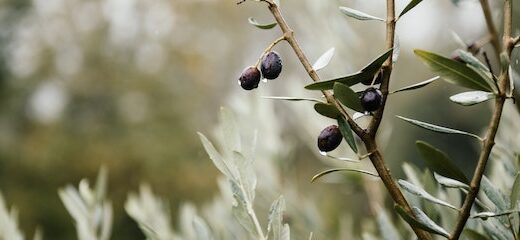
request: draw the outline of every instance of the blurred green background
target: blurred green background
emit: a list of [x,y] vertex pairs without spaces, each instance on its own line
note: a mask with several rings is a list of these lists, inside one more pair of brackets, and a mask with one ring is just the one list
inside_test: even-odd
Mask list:
[[[173,217],[181,201],[192,201],[200,204],[211,199],[216,190],[217,173],[198,141],[196,131],[211,132],[216,123],[219,106],[228,105],[245,98],[260,98],[259,94],[244,92],[236,83],[241,70],[255,62],[264,48],[280,34],[279,30],[261,31],[248,24],[247,17],[254,16],[259,22],[271,22],[272,18],[263,4],[252,1],[238,6],[230,0],[0,0],[0,189],[8,202],[20,209],[20,224],[29,236],[37,226],[41,226],[47,239],[70,239],[75,237],[73,222],[58,198],[57,189],[86,177],[93,178],[102,164],[109,169],[109,188],[115,211],[114,239],[142,239],[138,228],[123,211],[123,204],[128,192],[136,190],[141,182],[148,182],[157,193],[170,201]],[[384,25],[376,22],[359,22],[341,16],[337,8],[342,5],[384,17],[384,0],[361,1],[282,0],[283,11],[310,59],[315,59],[330,47],[336,47],[336,55],[328,68],[319,73],[324,79],[356,71],[384,50]],[[391,97],[383,128],[381,143],[393,170],[399,175],[401,161],[418,161],[413,142],[417,139],[428,140],[451,155],[469,173],[474,165],[476,156],[476,144],[463,137],[444,136],[419,130],[396,120],[392,116],[397,114],[478,133],[487,121],[488,105],[465,108],[449,103],[447,97],[461,90],[439,81],[428,88]],[[412,56],[412,48],[421,48],[449,55],[458,47],[450,32],[457,32],[468,44],[483,37],[486,31],[478,1],[464,0],[456,6],[450,0],[425,1],[398,23],[401,54],[392,79],[392,89],[431,78],[432,74]],[[294,146],[286,176],[298,176],[300,188],[310,191],[325,191],[330,197],[330,201],[355,210],[357,204],[362,204],[364,197],[355,197],[345,202],[337,192],[338,185],[310,185],[307,180],[324,166],[318,159],[314,143],[319,130],[331,122],[317,116],[311,119],[294,119],[290,104],[279,104],[276,109],[280,121],[284,123],[284,138]],[[260,86],[272,95],[311,96],[318,97],[317,93],[304,91],[303,87],[309,80],[290,48],[283,44],[275,48],[284,59],[284,71],[279,79]],[[311,130],[300,133],[307,125],[319,126]],[[401,10],[408,1],[400,0],[397,5]],[[520,14],[517,3],[515,10],[516,17]],[[312,105],[302,105],[310,110]]]

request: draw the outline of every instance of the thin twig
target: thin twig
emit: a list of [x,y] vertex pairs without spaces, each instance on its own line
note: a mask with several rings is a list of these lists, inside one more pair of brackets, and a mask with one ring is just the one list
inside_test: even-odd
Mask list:
[[[486,137],[481,151],[475,172],[470,184],[470,189],[465,199],[458,217],[455,228],[449,238],[449,240],[454,240],[459,238],[465,226],[470,214],[470,211],[474,203],[480,188],[480,183],[484,174],[491,151],[495,143],[494,141],[499,125],[505,101],[507,99],[506,92],[510,79],[509,80],[508,67],[500,73],[498,84],[499,84],[499,92],[495,99],[495,105],[492,117],[487,129]],[[504,0],[504,28],[503,47],[502,52],[510,57],[513,46],[513,41],[511,41],[512,19],[512,0]],[[486,0],[481,0],[482,6],[485,13],[490,11]],[[487,26],[490,31],[495,27]],[[486,23],[493,25],[493,21]]]
[[285,40],[285,36],[282,36],[272,42],[262,53],[261,55],[254,66],[257,67],[259,66],[261,61],[265,54],[269,52],[279,43],[284,40]]
[[486,64],[487,65],[492,76],[495,81],[498,80],[495,77],[494,72],[493,74],[492,66],[490,62],[489,58],[486,52],[484,50],[483,54]]

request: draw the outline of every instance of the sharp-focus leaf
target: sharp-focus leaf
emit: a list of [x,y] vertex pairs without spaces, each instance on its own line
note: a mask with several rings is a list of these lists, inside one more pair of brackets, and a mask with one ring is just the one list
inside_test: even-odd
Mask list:
[[395,204],[395,208],[398,214],[408,223],[412,226],[415,227],[422,229],[429,232],[443,236],[448,237],[449,235],[446,230],[439,226],[430,219],[419,209],[415,207],[412,208],[413,214],[414,216],[411,215],[404,210],[401,206]]
[[311,182],[314,182],[320,178],[331,173],[343,171],[341,172],[355,172],[369,175],[375,177],[379,177],[379,175],[375,173],[370,172],[363,170],[356,169],[342,168],[333,168],[335,169],[331,169],[323,171],[315,175],[311,180]]
[[352,131],[350,127],[343,117],[341,117],[337,119],[339,128],[343,137],[351,148],[355,153],[358,153],[358,149],[353,135]]
[[328,104],[322,103],[318,103],[314,105],[314,108],[316,112],[323,116],[335,119],[341,117],[341,113],[339,112],[335,106]]
[[486,66],[470,53],[461,49],[458,49],[456,52],[457,54],[461,59],[464,62],[482,70],[489,72],[489,70]]
[[458,134],[473,137],[479,140],[483,140],[480,137],[474,134],[462,131],[444,127],[435,125],[433,124],[427,123],[417,120],[407,118],[400,116],[395,116],[409,123],[420,127],[431,131],[448,134]]
[[423,1],[421,0],[411,0],[408,5],[404,8],[402,12],[400,13],[399,18],[409,11],[421,2]]
[[251,16],[248,20],[249,23],[254,26],[261,29],[269,29],[274,28],[277,24],[276,22],[265,24],[259,23],[252,17]]
[[448,188],[454,188],[465,189],[469,189],[469,187],[468,185],[457,180],[445,177],[434,172],[434,177],[437,182],[441,185]]
[[318,99],[312,98],[298,97],[294,97],[276,96],[262,96],[262,98],[276,100],[293,101],[307,101],[319,103],[324,103],[324,102]]
[[411,183],[404,180],[398,180],[398,183],[402,189],[412,194],[420,197],[424,199],[433,203],[451,208],[455,210],[458,210],[458,208],[448,203],[433,196],[427,192],[423,189]]
[[270,208],[268,220],[268,236],[271,232],[274,240],[278,240],[282,239],[283,223],[283,213],[285,209],[285,201],[284,199],[281,195],[278,199],[273,202]]
[[388,216],[388,215],[384,209],[378,208],[376,212],[377,212],[377,220],[378,226],[380,233],[381,238],[384,240],[400,240],[401,238],[399,233],[391,219]]
[[313,68],[316,71],[318,71],[322,69],[328,65],[334,55],[335,51],[335,48],[330,48],[330,49],[320,56],[316,62],[314,63]]
[[342,104],[349,108],[358,112],[363,112],[364,110],[361,104],[360,98],[359,97],[356,92],[355,92],[348,86],[344,84],[340,83],[335,83],[333,88],[334,92],[334,97],[339,100]]
[[520,201],[520,172],[518,173],[517,174],[511,191],[510,198],[510,209],[512,209],[516,207],[518,202],[519,199]]
[[484,220],[487,220],[488,218],[505,216],[508,215],[520,212],[517,210],[510,210],[512,211],[500,212],[502,213],[486,212],[480,212],[475,214],[470,217],[472,218],[480,218]]
[[467,184],[469,181],[462,171],[460,170],[446,154],[427,143],[422,141],[417,141],[416,145],[419,152],[426,164],[429,169],[442,175],[462,182]]
[[449,98],[451,101],[464,106],[469,106],[481,103],[494,98],[495,96],[493,93],[481,91],[468,91],[470,92],[465,92],[454,95]]
[[438,76],[432,78],[415,84],[401,88],[392,92],[392,93],[396,93],[399,92],[412,90],[424,87],[437,80],[441,78]]
[[467,237],[467,239],[476,240],[488,240],[490,239],[486,236],[480,233],[475,230],[466,228],[463,232],[463,236]]
[[306,89],[311,90],[328,90],[333,88],[335,82],[339,82],[344,84],[348,86],[352,86],[363,81],[372,80],[374,76],[381,68],[383,64],[393,52],[393,49],[389,49],[388,51],[384,53],[379,56],[369,64],[360,71],[356,73],[342,77],[336,78],[335,79],[318,82],[305,86]]
[[445,80],[451,83],[459,85],[472,89],[486,91],[491,92],[492,88],[482,76],[463,63],[458,62],[449,58],[444,57],[433,53],[421,50],[414,50],[415,54],[424,62],[429,66],[434,73],[438,75]]
[[357,10],[341,6],[339,8],[342,13],[350,17],[360,20],[372,20],[385,21],[384,19],[373,16],[370,15]]

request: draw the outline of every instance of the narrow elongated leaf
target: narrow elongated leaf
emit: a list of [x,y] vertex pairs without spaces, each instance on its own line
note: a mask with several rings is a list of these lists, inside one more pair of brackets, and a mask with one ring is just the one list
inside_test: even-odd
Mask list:
[[509,208],[510,204],[506,198],[504,194],[496,185],[492,184],[486,176],[483,176],[481,183],[481,188],[488,199],[495,205],[497,209],[494,211],[507,211]]
[[330,153],[324,152],[320,152],[321,155],[329,158],[332,159],[340,161],[356,163],[358,163],[361,161],[359,160],[346,157],[338,157],[328,154]]
[[412,226],[415,227],[420,228],[431,233],[437,234],[442,236],[449,237],[449,235],[446,230],[436,224],[419,209],[415,207],[412,208],[413,214],[416,216],[413,216],[406,212],[401,206],[395,204],[395,208],[397,212],[403,219],[404,220]]
[[335,51],[335,48],[330,48],[330,49],[320,56],[316,62],[314,63],[313,68],[316,71],[318,71],[322,69],[328,65],[334,55]]
[[215,166],[226,176],[230,179],[235,179],[236,174],[235,170],[231,169],[231,167],[221,156],[210,141],[206,138],[206,136],[199,132],[198,133],[199,137],[202,143],[205,150],[209,156]]
[[469,187],[468,185],[457,180],[445,177],[434,172],[434,177],[437,182],[441,185],[448,188],[454,188],[465,189],[469,189]]
[[359,97],[356,92],[354,92],[351,88],[344,84],[338,82],[334,84],[334,97],[339,100],[342,104],[349,108],[358,112],[363,112],[364,110],[361,104],[360,98]]
[[449,98],[451,101],[464,106],[469,106],[484,102],[488,100],[492,99],[496,96],[493,93],[481,91],[471,91],[469,92],[465,92],[454,95]]
[[426,165],[429,169],[442,175],[462,182],[467,184],[470,182],[465,175],[453,162],[445,153],[435,148],[431,145],[425,142],[421,141],[417,141],[416,146]]
[[394,42],[392,58],[392,62],[395,63],[396,63],[399,57],[400,53],[400,41],[398,35],[396,34],[394,38]]
[[470,53],[461,49],[458,49],[456,52],[457,54],[462,60],[463,61],[479,69],[489,72],[489,70],[486,66]]
[[367,81],[373,79],[374,75],[380,70],[383,64],[393,52],[393,48],[384,53],[379,56],[369,64],[360,71],[356,73],[342,77],[337,78],[329,80],[318,82],[305,86],[306,89],[311,90],[328,90],[333,88],[335,82],[339,82],[344,84],[348,86],[352,86],[363,81]]
[[351,148],[355,153],[358,153],[357,145],[356,144],[352,131],[350,127],[343,117],[341,117],[337,119],[339,128],[343,137]]
[[396,93],[399,92],[412,90],[424,87],[437,80],[441,78],[438,76],[432,78],[415,84],[401,88],[392,92],[392,93]]
[[248,18],[248,22],[252,25],[258,28],[266,30],[269,29],[274,28],[277,24],[276,22],[270,23],[265,24],[257,22],[253,17],[249,17],[251,18]]
[[402,12],[400,13],[399,18],[412,9],[421,2],[423,1],[421,0],[411,0],[408,5],[404,8]]
[[451,208],[455,210],[458,210],[458,208],[448,203],[433,196],[427,192],[423,189],[411,183],[404,180],[398,180],[398,183],[402,189],[412,194],[420,197],[424,199],[433,203]]
[[331,169],[323,171],[315,175],[311,180],[311,182],[314,182],[320,178],[331,173],[338,172],[342,172],[340,171],[347,172],[355,172],[369,175],[374,177],[378,177],[380,176],[376,173],[369,172],[364,170],[355,169],[345,168],[333,168],[335,169]]
[[262,98],[276,100],[293,101],[307,101],[319,103],[324,103],[324,102],[318,99],[312,98],[298,97],[294,97],[276,96],[262,96]]
[[510,198],[510,209],[512,209],[516,207],[518,202],[519,199],[520,201],[520,172],[518,172],[516,177],[511,191]]
[[282,195],[278,199],[273,202],[270,208],[268,220],[268,237],[272,232],[272,239],[278,239],[278,240],[282,239],[283,223],[283,213],[285,209],[285,201]]
[[341,117],[341,113],[338,111],[336,107],[329,104],[322,103],[318,103],[314,105],[314,108],[316,112],[323,116],[335,119]]
[[462,131],[444,127],[435,125],[434,124],[426,123],[421,121],[403,117],[401,116],[395,116],[407,122],[425,129],[436,132],[448,134],[458,134],[473,137],[479,140],[483,140],[480,137],[474,134]]
[[476,240],[489,240],[489,238],[482,234],[474,230],[470,229],[466,229],[463,231],[463,235],[467,237],[467,239]]
[[373,16],[370,15],[357,10],[341,6],[339,8],[342,13],[350,17],[360,20],[373,20],[382,21],[384,22],[385,20],[381,18]]
[[491,92],[492,88],[482,76],[463,63],[458,62],[449,58],[444,57],[433,53],[421,50],[414,50],[414,53],[424,62],[429,66],[434,73],[438,75],[445,80],[451,83],[466,87],[472,89]]
[[473,218],[480,218],[484,220],[487,220],[488,218],[495,217],[499,217],[509,215],[514,213],[518,213],[520,211],[516,210],[509,210],[511,211],[499,212],[501,213],[489,212],[480,212],[475,214],[470,217]]
[[394,224],[384,209],[379,208],[376,210],[377,214],[377,221],[380,234],[383,240],[400,240],[401,238],[399,233]]

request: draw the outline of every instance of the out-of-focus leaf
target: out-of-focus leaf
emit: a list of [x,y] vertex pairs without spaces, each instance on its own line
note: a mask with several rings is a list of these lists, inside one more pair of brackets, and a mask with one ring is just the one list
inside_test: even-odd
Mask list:
[[282,238],[283,224],[283,212],[285,209],[285,201],[284,199],[281,195],[278,199],[273,202],[270,208],[268,220],[268,236],[271,232],[272,233],[273,239],[276,240],[281,240]]
[[504,212],[508,210],[510,205],[510,204],[506,199],[505,195],[503,193],[496,185],[492,184],[486,176],[483,176],[481,183],[481,187],[483,191],[489,200],[497,207],[496,211]]
[[493,217],[497,217],[509,215],[514,213],[518,213],[520,211],[516,210],[512,210],[510,211],[502,212],[498,213],[490,212],[480,212],[475,214],[470,217],[473,218],[480,218],[484,220],[486,220],[489,218]]
[[470,53],[461,49],[457,49],[459,50],[456,50],[457,55],[460,57],[462,61],[484,71],[489,72],[489,70],[486,65],[485,65],[481,62],[475,57]]
[[518,200],[520,200],[520,172],[518,173],[517,174],[511,191],[510,198],[510,209],[516,208],[517,204],[518,204]]
[[458,210],[458,208],[448,203],[433,196],[427,192],[423,189],[411,183],[404,180],[398,180],[398,184],[400,185],[402,189],[410,193],[420,197],[435,204],[436,204],[448,207],[453,209]]
[[468,46],[467,45],[457,33],[452,30],[451,29],[451,34],[454,40],[459,46],[459,48],[466,49]]
[[411,0],[408,4],[403,10],[403,11],[400,13],[399,18],[412,9],[421,2],[423,1],[421,0]]
[[393,49],[389,49],[388,51],[384,53],[379,56],[369,64],[360,71],[356,73],[342,77],[336,78],[335,79],[318,82],[305,86],[306,89],[311,90],[328,90],[333,88],[335,82],[339,82],[344,84],[348,86],[352,86],[365,80],[370,79],[371,80],[374,76],[380,69],[383,64],[393,52]]
[[316,71],[318,71],[322,69],[328,65],[334,55],[335,51],[335,48],[330,48],[330,49],[321,55],[315,63],[314,62],[313,69]]
[[347,16],[360,20],[373,20],[382,21],[384,22],[385,20],[381,18],[369,15],[358,10],[353,9],[341,6],[340,8],[339,6],[340,11]]
[[377,211],[377,220],[378,226],[380,233],[381,238],[384,240],[400,240],[401,238],[399,233],[393,223],[388,216],[385,210],[380,208]]
[[493,93],[481,91],[468,91],[470,92],[465,92],[454,95],[449,98],[451,101],[464,106],[469,106],[481,103],[491,99],[495,98],[495,95]]
[[278,6],[280,6],[281,5],[280,0],[273,0],[274,3]]
[[426,164],[429,169],[442,175],[462,182],[467,184],[469,181],[462,171],[460,170],[446,154],[427,143],[422,141],[417,141],[416,145],[419,152]]
[[234,216],[237,220],[246,230],[251,236],[258,236],[258,234],[254,223],[248,211],[249,211],[247,204],[248,204],[245,199],[239,187],[234,181],[230,181],[233,194],[233,196],[235,199],[235,203],[232,208],[232,212]]
[[414,206],[412,209],[414,217],[408,213],[399,205],[395,205],[395,208],[398,214],[409,224],[414,227],[420,228],[426,231],[443,236],[449,237],[448,232],[434,222],[419,209]]
[[335,169],[331,169],[323,171],[315,175],[311,180],[311,182],[314,182],[320,178],[331,173],[343,171],[344,172],[355,172],[369,175],[375,177],[379,177],[379,175],[375,173],[369,172],[364,170],[345,168],[333,168]]
[[294,101],[307,101],[319,103],[324,103],[324,102],[318,99],[312,98],[298,97],[294,97],[276,96],[262,96],[262,98],[276,100]]
[[437,182],[441,185],[445,187],[452,188],[469,189],[469,187],[468,185],[457,180],[445,177],[434,172],[434,177]]
[[430,130],[436,132],[448,134],[458,134],[473,137],[479,140],[483,140],[480,137],[474,134],[462,131],[444,127],[428,123],[423,122],[421,121],[403,117],[401,116],[395,116],[407,122],[425,129]]
[[320,152],[322,156],[324,156],[335,160],[347,162],[358,163],[361,161],[359,160],[346,157],[338,157],[328,154],[330,153],[324,152]]
[[341,117],[337,119],[338,123],[338,126],[341,132],[343,137],[346,141],[352,150],[356,153],[358,153],[358,149],[353,135],[352,131],[350,127],[346,121],[343,117]]
[[509,89],[509,95],[513,95],[513,94],[515,90],[515,83],[516,83],[520,82],[520,74],[511,67],[513,66],[509,66],[509,84],[510,82]]
[[193,223],[193,227],[196,237],[197,240],[212,240],[213,238],[208,226],[205,221],[201,218],[199,216],[195,215],[193,218],[192,225]]
[[490,239],[486,236],[480,233],[475,230],[466,228],[463,232],[463,236],[467,237],[467,239],[474,240],[488,240]]
[[449,58],[444,57],[433,53],[417,49],[413,51],[419,58],[429,66],[434,73],[438,75],[445,80],[451,83],[459,85],[472,89],[491,92],[492,88],[483,77],[463,63],[458,62]]
[[400,53],[400,41],[398,36],[397,33],[394,37],[394,42],[392,58],[392,62],[395,63],[396,63],[399,57]]
[[355,92],[348,86],[344,84],[340,83],[336,82],[338,83],[335,83],[333,88],[334,92],[334,97],[339,100],[342,104],[349,108],[358,112],[363,112],[364,110],[361,104],[359,97],[356,92]]
[[198,133],[199,137],[202,143],[205,150],[209,156],[213,163],[220,171],[222,173],[230,179],[235,179],[236,174],[234,170],[231,169],[228,163],[224,161],[224,160],[218,152],[213,145],[206,137],[206,136],[199,132]]
[[290,232],[290,228],[288,224],[287,223],[283,225],[282,233],[280,239],[281,240],[290,240],[291,238]]
[[224,138],[224,145],[229,152],[237,151],[241,151],[241,138],[239,130],[237,121],[233,113],[229,110],[227,108],[221,107],[220,112],[220,121],[222,125],[222,135]]
[[509,230],[501,223],[495,218],[491,218],[485,221],[481,221],[481,224],[488,235],[494,240],[509,240],[514,239],[514,238]]
[[415,84],[401,88],[392,92],[392,93],[396,93],[399,92],[412,90],[424,87],[437,80],[441,78],[438,76],[432,78]]
[[242,187],[244,194],[247,199],[248,203],[252,203],[255,197],[255,192],[257,181],[256,173],[253,168],[253,164],[251,159],[246,159],[241,153],[237,152],[233,152],[233,156],[234,164],[239,172],[237,180]]
[[253,17],[249,17],[251,18],[248,18],[248,22],[252,25],[258,28],[263,29],[270,29],[274,28],[277,24],[276,22],[264,24],[265,23],[260,23],[256,21]]
[[337,119],[341,117],[341,113],[339,112],[335,106],[328,104],[322,103],[318,103],[314,105],[314,108],[316,112],[323,116],[335,119]]

